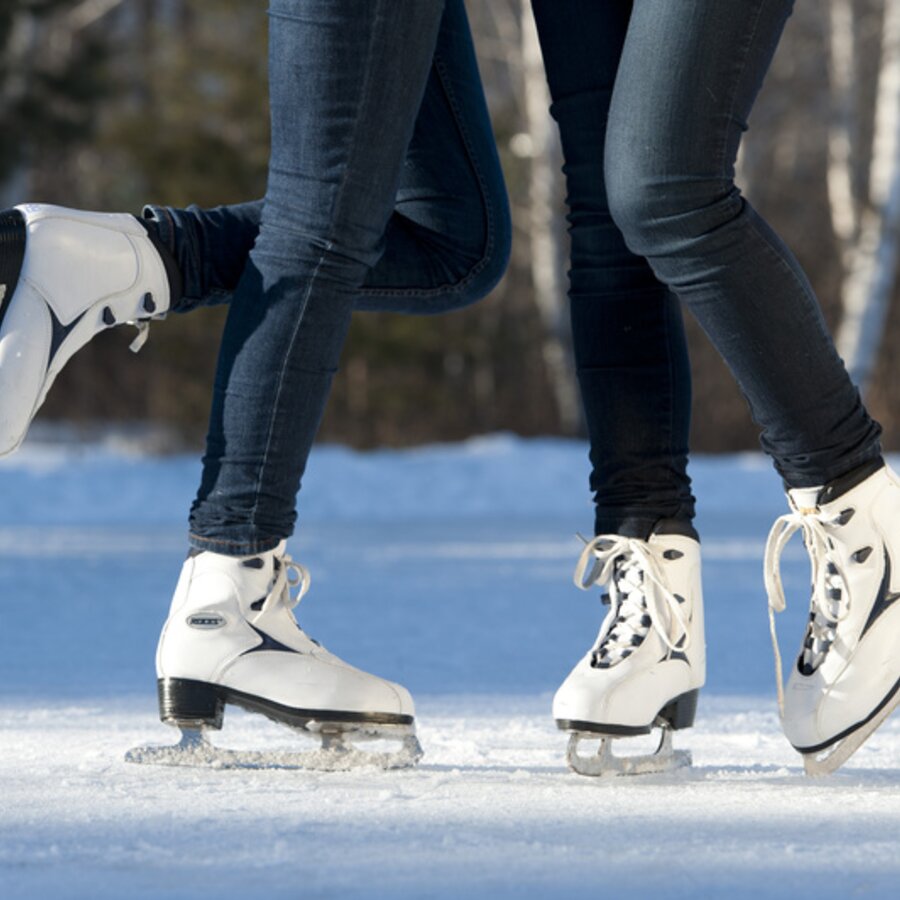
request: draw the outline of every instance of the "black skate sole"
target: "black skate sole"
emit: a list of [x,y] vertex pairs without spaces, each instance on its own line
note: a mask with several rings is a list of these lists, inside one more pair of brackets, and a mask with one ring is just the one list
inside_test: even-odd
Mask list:
[[259,713],[276,722],[303,730],[310,730],[310,723],[322,724],[393,725],[413,725],[414,716],[386,713],[361,713],[335,710],[294,708],[223,686],[189,679],[158,679],[159,718],[166,724],[200,726],[221,730],[225,704],[231,704],[252,712]]
[[3,321],[18,284],[25,254],[26,236],[25,218],[21,212],[15,209],[8,209],[0,213],[0,296],[0,326]]
[[575,732],[585,732],[615,736],[635,736],[649,734],[659,720],[663,721],[673,730],[679,730],[690,727],[694,724],[699,694],[699,688],[674,698],[660,710],[653,722],[645,726],[627,726],[578,720],[560,719],[555,720],[560,730]]

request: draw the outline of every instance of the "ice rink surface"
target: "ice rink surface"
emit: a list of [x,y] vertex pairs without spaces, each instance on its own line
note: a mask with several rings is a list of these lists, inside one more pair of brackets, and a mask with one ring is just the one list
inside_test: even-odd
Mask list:
[[[359,898],[730,897],[896,897],[900,863],[900,716],[888,721],[838,775],[810,781],[779,729],[761,569],[762,549],[770,523],[785,509],[777,478],[760,456],[697,459],[693,467],[703,541],[709,673],[695,728],[676,735],[675,745],[693,751],[694,768],[669,775],[598,782],[568,773],[563,761],[566,740],[549,717],[551,693],[592,640],[604,612],[596,592],[579,593],[570,581],[580,544],[573,534],[591,530],[585,446],[575,442],[518,440],[500,436],[453,446],[360,455],[340,448],[317,448],[301,496],[301,525],[288,550],[312,570],[313,587],[296,612],[306,630],[348,661],[408,685],[415,697],[425,758],[415,771],[331,773],[167,769],[127,765],[123,753],[135,744],[175,740],[156,717],[152,653],[185,550],[185,516],[200,469],[195,459],[147,459],[116,446],[31,445],[0,466],[0,895],[1,898]],[[784,555],[789,607],[779,622],[783,653],[793,658],[807,612],[808,568],[799,538]],[[305,749],[310,741],[256,717],[229,710],[219,744],[232,747]]]

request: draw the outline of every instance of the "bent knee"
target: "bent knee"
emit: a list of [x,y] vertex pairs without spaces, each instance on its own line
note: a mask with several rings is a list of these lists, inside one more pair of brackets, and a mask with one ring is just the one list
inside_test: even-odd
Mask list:
[[498,284],[507,270],[511,256],[512,226],[508,207],[505,202],[496,206],[485,220],[485,227],[478,236],[478,244],[473,246],[471,238],[454,247],[445,248],[442,264],[444,269],[444,284],[434,289],[418,292],[398,302],[397,310],[427,315],[444,313],[470,306],[488,295]]
[[738,217],[744,206],[744,200],[732,179],[718,176],[648,173],[626,163],[607,167],[607,191],[611,217],[623,235],[630,251],[645,256],[676,255],[694,248],[709,235],[714,234]]
[[511,255],[512,231],[509,209],[504,206],[494,218],[492,227],[484,240],[481,254],[463,281],[465,298],[465,304],[475,302],[487,296],[497,285],[504,275],[508,267]]
[[433,299],[433,307],[429,312],[437,313],[455,310],[471,305],[487,296],[497,285],[507,270],[511,251],[511,241],[508,233],[497,233],[490,240],[486,241],[481,254],[472,261],[465,274],[454,284],[450,285]]

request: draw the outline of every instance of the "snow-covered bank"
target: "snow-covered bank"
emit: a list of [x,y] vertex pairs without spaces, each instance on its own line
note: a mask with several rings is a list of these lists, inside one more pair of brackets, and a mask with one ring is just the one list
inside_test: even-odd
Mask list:
[[[759,456],[696,460],[693,471],[700,507],[710,666],[696,727],[675,739],[695,755],[690,773],[602,784],[569,774],[562,764],[565,740],[548,716],[551,692],[592,638],[603,611],[596,596],[570,586],[579,530],[589,530],[586,448],[579,443],[498,437],[462,445],[360,455],[337,447],[316,449],[301,504],[302,526],[289,548],[312,569],[314,584],[297,612],[306,629],[348,660],[408,684],[416,697],[425,759],[417,771],[397,773],[216,772],[132,767],[121,759],[131,745],[174,738],[155,715],[153,650],[184,550],[184,518],[200,467],[185,457],[145,459],[102,448],[30,447],[0,465],[0,831],[0,897],[6,898],[309,897],[553,897],[580,894],[643,897],[894,897],[900,866],[900,717],[888,722],[839,775],[817,782],[806,779],[778,727],[760,560],[767,529],[784,507],[777,480]],[[806,615],[807,566],[799,543],[785,559],[790,605],[781,625],[784,652],[792,656]],[[299,739],[255,717],[228,712],[222,745],[285,745]]]
[[[527,516],[566,515],[578,520],[571,527],[591,525],[586,443],[550,438],[525,440],[506,435],[493,435],[453,445],[434,445],[401,451],[360,452],[337,446],[315,446],[301,495],[300,514],[305,521],[431,519],[495,516]],[[4,492],[0,521],[13,523],[182,522],[200,477],[199,459],[193,456],[145,456],[114,443],[95,445],[71,443],[26,444],[16,455],[0,459],[0,484]],[[759,454],[697,458],[691,468],[702,513],[737,508],[768,513],[782,504],[778,481],[767,461]]]

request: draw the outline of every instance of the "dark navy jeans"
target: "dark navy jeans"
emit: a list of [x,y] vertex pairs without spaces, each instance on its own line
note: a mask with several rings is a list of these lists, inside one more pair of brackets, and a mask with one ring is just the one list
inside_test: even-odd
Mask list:
[[734,186],[734,164],[742,132],[793,4],[786,0],[532,0],[564,153],[572,249],[570,291],[576,362],[589,432],[597,532],[646,537],[662,519],[666,528],[691,534],[694,502],[686,469],[692,386],[679,303],[691,310],[734,374],[762,431],[760,440],[788,487],[818,486],[880,456],[879,428],[869,417],[834,348],[808,281],[792,254]]
[[201,486],[191,512],[191,543],[198,548],[236,555],[266,551],[293,532],[296,496],[354,309],[436,313],[466,305],[485,295],[501,277],[509,256],[510,226],[506,196],[462,0],[270,0],[270,91],[272,142],[267,191],[263,201],[208,210],[149,207],[144,214],[177,262],[184,284],[174,312],[222,302],[231,302],[220,353]]

